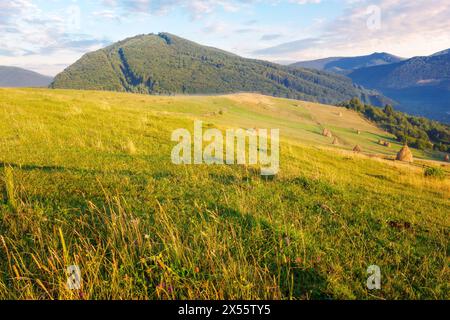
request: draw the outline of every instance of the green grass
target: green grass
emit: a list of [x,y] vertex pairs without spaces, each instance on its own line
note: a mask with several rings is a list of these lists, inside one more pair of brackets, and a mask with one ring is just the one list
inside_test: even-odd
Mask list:
[[[117,93],[26,89],[0,90],[0,299],[374,299],[449,299],[449,234],[450,184],[448,167],[441,167],[447,176],[441,179],[425,176],[423,167],[433,156],[414,152],[425,159],[414,166],[370,156],[376,154],[391,158],[401,146],[395,145],[390,150],[377,145],[378,139],[390,140],[389,136],[363,120],[355,113],[345,110],[342,117],[335,114],[339,109],[295,101],[251,95],[208,97],[156,97]],[[193,128],[193,119],[201,119],[210,127],[281,128],[281,171],[274,181],[261,180],[257,168],[242,166],[174,166],[170,160],[172,129]],[[83,287],[79,292],[66,289],[66,267],[75,264],[82,269]],[[367,268],[375,263],[382,270],[382,291],[370,291],[366,288]],[[320,135],[325,125],[347,143],[337,147],[331,145],[332,140]],[[349,152],[357,142],[367,154],[359,155]]]

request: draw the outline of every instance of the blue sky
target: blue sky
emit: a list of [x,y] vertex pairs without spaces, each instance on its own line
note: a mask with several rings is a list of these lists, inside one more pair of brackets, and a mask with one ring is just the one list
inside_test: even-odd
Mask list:
[[335,56],[351,56],[383,51],[405,57],[430,54],[450,47],[450,7],[446,0],[229,0],[37,0],[0,0],[0,65],[13,65],[27,68],[46,74],[55,75],[87,52],[98,49],[116,41],[139,34],[169,32],[203,44],[213,46],[248,57],[277,61],[296,61]]

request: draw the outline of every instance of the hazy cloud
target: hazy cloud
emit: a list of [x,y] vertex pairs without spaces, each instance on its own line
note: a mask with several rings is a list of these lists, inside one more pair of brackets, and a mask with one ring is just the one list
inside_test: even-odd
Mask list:
[[427,44],[426,50],[430,53],[441,49],[444,44],[450,45],[450,7],[447,0],[419,0],[413,1],[391,0],[354,0],[349,2],[345,13],[339,18],[324,25],[322,34],[317,39],[300,39],[253,52],[255,54],[266,57],[283,58],[303,57],[307,58],[349,54],[355,54],[355,52],[367,53],[382,50],[396,53],[403,56],[407,56],[420,44]]
[[262,42],[263,41],[270,41],[278,39],[283,36],[280,34],[266,34],[261,37]]
[[72,5],[68,6],[67,11],[57,12],[44,12],[30,0],[16,0],[12,1],[0,1],[0,40],[2,47],[0,51],[0,55],[3,64],[8,64],[13,56],[15,61],[26,61],[30,64],[35,64],[35,61],[42,61],[48,58],[49,60],[53,59],[55,63],[61,63],[61,59],[65,59],[67,64],[72,63],[74,58],[85,52],[98,48],[110,43],[107,39],[98,39],[87,34],[80,34],[78,31],[79,13],[77,7]]
[[309,39],[304,39],[291,42],[285,43],[272,47],[255,51],[256,54],[263,55],[281,55],[295,51],[301,50],[322,44],[324,42],[320,39],[316,38],[307,38]]
[[237,0],[115,0],[117,1],[109,0],[102,2],[108,6],[135,13],[154,14],[166,14],[173,10],[178,9],[186,10],[192,17],[197,19],[218,9],[220,9],[231,12],[239,10],[240,8],[248,3],[252,3],[255,1]]

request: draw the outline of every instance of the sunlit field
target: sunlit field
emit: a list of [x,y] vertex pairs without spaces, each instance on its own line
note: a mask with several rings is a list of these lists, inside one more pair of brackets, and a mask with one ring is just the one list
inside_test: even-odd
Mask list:
[[[150,96],[120,93],[38,89],[0,89],[0,299],[450,299],[449,248],[450,168],[437,160],[443,156],[413,150],[417,162],[409,164],[392,160],[401,147],[394,138],[347,109],[250,94],[222,96]],[[273,179],[262,178],[257,167],[232,165],[174,165],[171,161],[171,133],[178,128],[192,129],[196,118],[209,128],[278,128],[281,133],[280,173]],[[368,290],[367,285],[367,267],[377,265],[381,268],[382,290]],[[67,266],[80,266],[82,282],[80,291],[67,288]],[[445,173],[440,177],[426,177],[424,171],[432,166]],[[322,135],[324,129],[330,130],[340,143]],[[391,148],[380,145],[379,140],[392,142]],[[361,147],[362,153],[351,152],[356,144]]]

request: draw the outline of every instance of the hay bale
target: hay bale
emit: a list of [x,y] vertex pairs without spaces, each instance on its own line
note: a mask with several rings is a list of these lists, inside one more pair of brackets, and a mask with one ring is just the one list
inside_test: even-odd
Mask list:
[[410,149],[406,144],[400,151],[397,155],[397,156],[396,160],[410,163],[414,162],[413,155]]
[[337,137],[335,137],[333,141],[333,145],[339,145],[339,141]]
[[327,129],[325,128],[323,131],[323,136],[331,138],[329,137],[332,137],[332,133]]
[[358,145],[356,145],[353,150],[353,151],[358,153],[362,152],[362,150],[360,146]]
[[122,150],[130,155],[135,155],[137,153],[137,149],[133,141],[132,140],[128,140],[128,142],[124,145],[123,146]]

